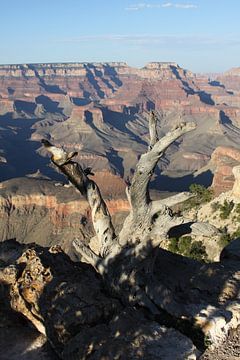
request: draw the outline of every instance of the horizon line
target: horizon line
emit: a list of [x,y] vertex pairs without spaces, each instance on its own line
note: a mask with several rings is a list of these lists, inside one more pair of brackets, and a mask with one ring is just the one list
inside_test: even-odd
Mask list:
[[190,69],[179,65],[178,62],[174,61],[151,61],[147,62],[144,66],[136,66],[128,65],[127,61],[114,61],[110,60],[112,61],[57,61],[35,62],[31,62],[11,63],[13,62],[7,63],[0,63],[0,67],[9,66],[21,66],[28,65],[26,66],[33,65],[55,65],[62,64],[66,65],[70,64],[80,64],[84,65],[93,64],[101,65],[108,64],[121,64],[131,68],[135,68],[140,70],[145,68],[147,65],[155,63],[158,64],[169,64],[177,66],[185,70],[189,70],[195,74],[219,74],[234,68],[238,68],[238,66],[233,66],[223,71],[194,71],[194,72]]

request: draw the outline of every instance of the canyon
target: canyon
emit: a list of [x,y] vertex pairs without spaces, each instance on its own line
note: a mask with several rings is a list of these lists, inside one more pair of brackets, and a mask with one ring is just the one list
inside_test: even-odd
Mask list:
[[[181,68],[175,63],[163,63],[153,62],[140,69],[133,68],[124,63],[90,63],[0,65],[0,276],[3,283],[0,289],[3,302],[1,309],[1,327],[7,328],[9,335],[23,331],[19,341],[7,347],[6,354],[13,357],[22,350],[24,360],[31,351],[42,358],[56,358],[54,353],[43,354],[47,338],[60,358],[99,358],[108,354],[129,354],[129,358],[166,358],[197,359],[210,341],[216,348],[229,338],[229,332],[236,330],[239,325],[239,240],[234,241],[222,250],[217,249],[221,224],[230,229],[237,217],[240,200],[240,150],[239,145],[240,85],[240,69],[233,69],[221,75],[211,76],[197,75]],[[149,140],[148,122],[151,109],[158,118],[158,132],[161,137],[175,126],[175,132],[191,124],[178,125],[195,121],[197,128],[174,141],[162,157],[151,185],[153,199],[163,192],[187,190],[191,182],[212,186],[215,198],[200,206],[192,218],[192,234],[198,238],[202,228],[207,232],[200,235],[208,253],[212,252],[213,263],[204,263],[158,248],[154,262],[152,257],[153,249],[149,248],[149,258],[143,261],[146,250],[139,256],[131,254],[130,242],[119,255],[112,259],[103,279],[95,268],[83,263],[73,244],[80,243],[102,257],[95,240],[99,235],[96,225],[100,219],[93,215],[93,225],[88,203],[57,170],[62,166],[50,164],[46,149],[41,142],[42,137],[68,151],[78,151],[77,160],[89,175],[89,186],[93,184],[92,179],[98,184],[111,214],[116,235],[130,209],[136,207],[130,193],[125,194],[126,187],[131,183],[136,163],[142,153],[147,152]],[[166,211],[165,224],[174,216],[177,224],[181,216],[171,209],[171,197],[162,202],[162,210],[155,214],[150,226],[154,226]],[[8,301],[12,295],[11,307],[24,315],[42,334],[32,332],[10,309]],[[227,201],[234,206],[229,218],[222,221],[219,207]],[[130,228],[134,233],[150,230],[140,222],[138,228]],[[146,279],[148,303],[140,294]],[[133,276],[123,272],[136,260]],[[124,297],[135,283],[142,285],[130,292],[129,301]],[[157,240],[163,224],[159,227],[149,242]],[[117,286],[123,287],[123,297],[118,297]],[[154,298],[160,312],[150,305]],[[154,263],[151,274],[149,260]],[[149,309],[153,312],[151,316],[146,316]],[[140,241],[136,236],[137,249]],[[117,278],[112,280],[111,274]]]
[[[198,75],[182,68],[174,62],[153,62],[140,69],[131,67],[121,61],[110,63],[66,63],[42,64],[0,65],[0,205],[1,239],[16,238],[22,242],[36,241],[43,245],[61,243],[63,249],[71,255],[71,242],[74,236],[78,236],[82,218],[89,223],[90,218],[85,200],[80,198],[73,188],[69,188],[65,179],[50,166],[48,156],[40,141],[43,137],[57,145],[63,146],[66,150],[79,152],[76,159],[84,167],[91,167],[94,174],[94,179],[98,184],[116,221],[120,223],[129,209],[125,192],[126,184],[130,182],[138,159],[147,149],[148,137],[148,113],[153,109],[158,117],[158,130],[160,137],[178,123],[184,121],[194,121],[198,128],[172,144],[158,164],[151,186],[155,192],[178,191],[187,190],[191,183],[200,183],[206,186],[212,185],[216,194],[230,190],[233,184],[232,167],[238,164],[240,147],[239,141],[240,107],[240,69],[236,68],[220,75]],[[89,224],[89,232],[93,231]]]
[[[213,79],[203,75],[196,75],[173,62],[167,63],[153,62],[140,69],[130,67],[125,63],[87,63],[0,65],[0,181],[39,172],[56,180],[62,178],[47,166],[46,154],[40,143],[40,138],[45,138],[57,145],[62,145],[66,149],[79,151],[77,159],[85,166],[91,166],[94,171],[105,170],[127,180],[131,177],[138,158],[147,149],[148,131],[148,112],[153,109],[159,117],[159,134],[163,135],[180,121],[196,121],[197,129],[194,133],[186,135],[180,142],[175,142],[169,149],[159,165],[157,172],[158,176],[153,183],[153,187],[163,191],[168,190],[173,191],[186,190],[192,181],[192,174],[208,163],[211,155],[217,146],[231,146],[239,148],[240,98],[239,69],[234,69]],[[212,178],[210,174],[206,174],[198,180],[209,186]]]

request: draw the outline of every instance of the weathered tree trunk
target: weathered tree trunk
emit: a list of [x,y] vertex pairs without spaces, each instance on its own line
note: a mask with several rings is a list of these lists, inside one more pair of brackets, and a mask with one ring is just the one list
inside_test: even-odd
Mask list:
[[[62,358],[67,359],[75,351],[76,358],[83,360],[99,349],[96,344],[103,342],[103,348],[110,354],[111,345],[105,340],[109,337],[116,342],[116,337],[124,335],[122,326],[118,325],[117,312],[121,313],[120,318],[131,318],[133,322],[137,321],[137,308],[143,320],[138,322],[140,327],[148,320],[149,330],[153,325],[152,320],[172,326],[181,328],[182,324],[187,324],[185,332],[193,333],[194,326],[199,326],[204,336],[216,343],[225,336],[229,328],[236,326],[239,302],[238,279],[239,274],[236,264],[224,263],[224,267],[220,264],[203,264],[159,249],[159,245],[167,237],[170,230],[176,226],[187,222],[185,218],[173,216],[170,206],[188,199],[193,194],[183,193],[160,201],[151,201],[149,194],[149,183],[159,159],[170,145],[181,136],[195,129],[195,123],[182,123],[158,140],[156,116],[152,113],[150,119],[150,138],[148,152],[142,155],[138,163],[131,184],[127,190],[128,197],[131,207],[130,213],[124,223],[121,232],[116,236],[109,212],[96,183],[88,177],[82,166],[71,160],[74,154],[69,154],[45,141],[47,148],[52,154],[52,161],[88,201],[91,209],[93,225],[99,242],[100,253],[96,254],[77,238],[73,243],[75,250],[88,264],[74,264],[56,247],[44,250],[36,246],[19,248],[18,255],[9,259],[0,271],[0,279],[10,286],[12,307],[30,320],[40,331],[45,333]],[[199,231],[212,234],[213,229],[203,224],[195,224]],[[133,341],[134,325],[130,324],[129,342]],[[123,358],[137,358],[135,355]],[[94,355],[90,359],[101,358]],[[182,359],[188,359],[186,353]]]

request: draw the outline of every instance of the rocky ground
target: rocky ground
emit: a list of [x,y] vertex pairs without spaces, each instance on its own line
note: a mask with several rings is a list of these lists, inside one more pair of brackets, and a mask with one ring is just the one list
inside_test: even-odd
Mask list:
[[3,360],[57,360],[58,358],[47,342],[46,337],[38,332],[34,327],[21,316],[9,307],[8,294],[5,288],[0,284],[0,359]]
[[13,326],[8,327],[0,329],[0,342],[1,350],[0,359],[3,360],[53,360],[57,360],[58,358],[51,348],[49,344],[46,343],[46,338],[42,335],[37,332],[33,329],[27,327]]
[[[46,343],[46,338],[42,335],[39,334],[34,330],[30,328],[20,327],[8,327],[0,330],[0,342],[1,350],[0,359],[3,360],[58,360],[58,356],[54,353],[49,344]],[[199,358],[199,360],[235,360],[240,359],[240,330],[238,329],[234,335],[230,335],[227,341],[221,346],[213,350],[206,350]]]
[[235,331],[230,332],[230,333],[226,341],[222,345],[217,348],[213,350],[209,349],[208,348],[200,358],[200,360],[235,360],[240,359],[240,327],[237,327],[239,328]]
[[[0,346],[1,350],[0,355],[0,360],[59,360],[59,358],[48,343],[44,335],[40,334],[29,325],[25,324],[22,319],[21,321],[12,318],[10,322],[8,318],[8,324],[1,322],[0,327]],[[202,360],[235,360],[240,359],[240,327],[235,331],[231,331],[225,343],[214,349],[208,349],[197,359]],[[179,358],[179,360],[186,360],[182,358]],[[171,349],[169,349],[169,353],[171,353]],[[165,360],[165,358],[161,359]]]

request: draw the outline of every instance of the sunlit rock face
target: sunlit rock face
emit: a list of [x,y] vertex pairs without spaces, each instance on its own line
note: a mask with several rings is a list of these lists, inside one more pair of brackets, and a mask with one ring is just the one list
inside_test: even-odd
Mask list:
[[240,85],[239,81],[240,77],[240,67],[236,67],[229,70],[218,76],[217,79],[219,81],[230,91],[232,91],[238,93],[240,92]]
[[223,192],[226,192],[232,189],[235,181],[233,170],[234,167],[240,164],[240,152],[238,149],[231,147],[225,147],[217,147],[213,153],[211,157],[211,166],[213,170],[214,174],[212,185],[215,194],[218,195]]
[[232,195],[238,198],[239,200],[240,196],[240,165],[233,167],[232,172],[234,176],[235,179],[234,184],[232,190]]

